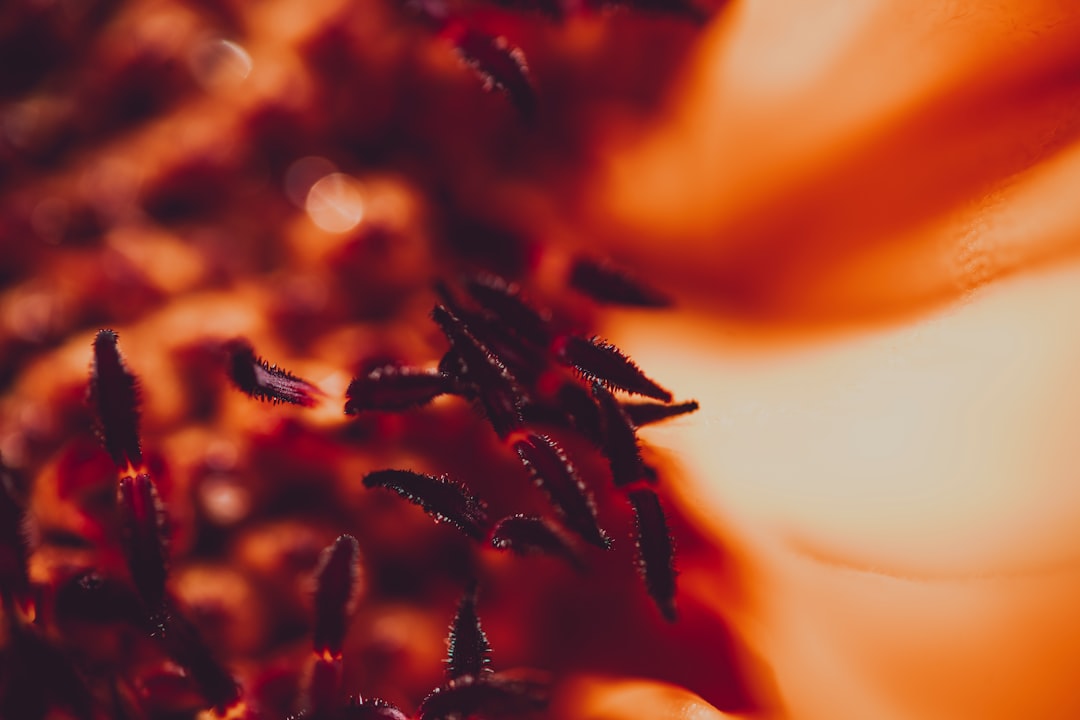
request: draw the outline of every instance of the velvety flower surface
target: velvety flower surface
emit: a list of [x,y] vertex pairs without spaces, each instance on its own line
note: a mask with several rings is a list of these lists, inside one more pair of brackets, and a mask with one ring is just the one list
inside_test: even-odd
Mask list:
[[[1080,212],[1071,197],[1080,173],[1080,51],[1075,41],[1080,15],[1070,3],[790,3],[737,2],[710,25],[657,126],[631,128],[614,142],[582,213],[618,253],[666,280],[697,309],[677,323],[623,315],[609,325],[633,357],[696,390],[705,412],[643,436],[673,454],[689,480],[678,485],[686,507],[730,554],[727,572],[689,567],[680,586],[731,619],[760,660],[758,686],[778,700],[777,715],[794,718],[1067,717],[1080,711],[1072,668],[1080,657],[1080,636],[1071,610],[1080,595],[1080,498],[1074,481],[1080,340],[1073,318],[1080,301]],[[679,717],[686,704],[668,689],[641,687],[633,711],[607,706],[594,717],[631,717],[651,696],[658,717]]]
[[[1080,512],[1075,431],[1080,425],[1079,212],[1072,196],[1080,176],[1080,11],[1064,0],[987,2],[487,2],[94,0],[84,3],[11,2],[0,14],[0,507],[11,531],[0,538],[0,709],[20,717],[291,717],[495,714],[560,718],[1008,719],[1079,717]],[[446,663],[447,623],[461,641]]]

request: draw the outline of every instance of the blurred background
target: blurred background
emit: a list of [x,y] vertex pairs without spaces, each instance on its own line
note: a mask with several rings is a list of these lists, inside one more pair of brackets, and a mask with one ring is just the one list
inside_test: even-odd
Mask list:
[[[519,462],[465,403],[449,401],[402,414],[343,418],[340,404],[349,379],[387,361],[432,366],[446,346],[429,318],[435,282],[482,269],[517,281],[567,327],[586,334],[597,325],[597,306],[567,287],[567,268],[575,252],[607,257],[566,219],[586,202],[599,148],[657,123],[670,85],[711,10],[707,7],[347,1],[11,0],[0,9],[0,443],[6,489],[28,509],[28,577],[37,594],[32,618],[44,639],[87,683],[97,717],[190,717],[206,706],[196,686],[125,614],[123,602],[101,602],[100,583],[125,576],[115,519],[115,468],[94,440],[85,399],[93,334],[103,326],[117,330],[128,367],[140,380],[143,446],[169,518],[170,588],[217,656],[243,684],[249,707],[272,719],[300,710],[310,653],[311,577],[320,551],[343,531],[361,540],[362,589],[345,648],[345,690],[383,697],[411,712],[442,677],[446,628],[468,577],[480,578],[480,611],[498,669],[527,668],[555,681],[582,672],[675,679],[722,708],[749,706],[734,670],[735,641],[708,609],[689,603],[675,627],[662,621],[635,575],[630,509],[597,490],[601,516],[617,539],[613,554],[591,556],[585,576],[548,558],[510,558],[481,549],[396,498],[362,489],[359,479],[374,468],[401,467],[458,477],[502,514],[544,510]],[[260,404],[231,388],[221,367],[221,342],[239,336],[250,339],[260,354],[320,386],[328,399],[313,411]],[[32,663],[22,676],[9,637],[4,659],[5,691],[41,694],[48,713],[62,713],[60,673]],[[684,563],[723,563],[678,515],[671,516]],[[597,476],[600,460],[585,458],[582,471]]]

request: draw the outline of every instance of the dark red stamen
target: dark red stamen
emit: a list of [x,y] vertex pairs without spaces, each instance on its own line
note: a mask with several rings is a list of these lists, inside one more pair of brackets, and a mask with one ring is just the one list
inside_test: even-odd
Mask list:
[[[576,381],[561,377],[553,380],[558,389],[550,390],[540,387],[530,401],[521,405],[521,417],[526,425],[545,425],[568,429],[576,432],[598,447],[602,441],[602,431],[600,413],[592,396]],[[542,378],[541,383],[557,374],[562,375],[561,370],[545,374]]]
[[611,539],[599,528],[594,501],[584,484],[580,479],[576,469],[560,446],[548,436],[529,434],[525,438],[515,442],[513,446],[536,483],[549,497],[553,506],[568,528],[580,535],[585,541],[604,549],[611,548]]
[[366,375],[352,380],[346,392],[345,415],[353,415],[363,411],[396,411],[423,406],[438,396],[455,390],[453,381],[440,370],[425,370],[406,366],[386,365],[373,370]]
[[601,382],[606,386],[620,389],[629,393],[641,395],[666,402],[671,400],[671,393],[662,388],[649,378],[620,350],[612,344],[601,341],[595,338],[586,339],[575,336],[564,336],[557,339],[553,345],[554,356],[561,362],[574,368],[588,380]]
[[602,418],[596,403],[593,398],[586,390],[574,381],[563,382],[556,393],[556,401],[565,413],[572,427],[593,444],[598,445],[602,442]]
[[549,693],[546,685],[530,680],[502,677],[498,675],[486,675],[481,677],[465,676],[453,680],[429,694],[422,703],[419,712],[419,720],[450,720],[454,718],[479,717],[518,717],[540,712],[546,708],[549,700]]
[[519,406],[525,395],[524,391],[499,357],[473,335],[464,322],[443,305],[437,305],[433,311],[432,317],[450,342],[455,356],[453,363],[442,369],[452,373],[455,363],[465,374],[456,378],[461,383],[472,388],[482,405],[490,423],[500,437],[504,437],[520,427],[521,422]]
[[459,25],[452,28],[450,34],[457,50],[465,63],[479,75],[486,89],[497,89],[505,93],[523,117],[528,120],[534,118],[537,107],[537,101],[523,52],[501,36],[492,36],[469,26]]
[[639,279],[607,262],[598,262],[589,258],[577,258],[573,263],[568,282],[571,287],[600,303],[633,307],[662,308],[672,305],[670,298],[645,284]]
[[389,489],[422,508],[438,522],[449,522],[467,535],[477,540],[484,540],[488,525],[485,502],[470,494],[462,485],[451,480],[445,475],[438,477],[405,470],[380,470],[364,476],[363,483],[368,488],[381,487]]
[[95,417],[97,431],[105,448],[119,468],[140,468],[142,461],[139,433],[139,395],[137,379],[126,367],[118,350],[117,335],[113,330],[103,329],[98,332],[93,343],[93,355],[89,391],[89,401]]
[[592,385],[593,395],[597,401],[602,416],[603,438],[601,448],[610,465],[614,484],[618,487],[624,487],[641,479],[644,472],[640,449],[634,426],[614,396],[601,384],[597,382]]
[[638,554],[638,566],[648,592],[665,618],[672,623],[677,618],[674,601],[676,592],[676,572],[674,568],[674,545],[661,504],[655,492],[645,488],[631,491],[628,496],[635,513]]
[[659,422],[677,416],[694,412],[700,408],[698,402],[693,400],[670,405],[650,402],[623,402],[622,407],[632,424],[636,427],[641,427]]
[[232,676],[216,659],[191,623],[179,613],[174,610],[165,613],[160,633],[161,641],[171,658],[186,670],[188,674],[194,681],[210,705],[220,713],[235,705],[240,700],[241,689]]
[[500,361],[515,380],[522,384],[533,384],[547,366],[547,359],[545,353],[538,351],[537,347],[517,334],[510,323],[491,314],[464,310],[453,310],[454,314],[458,317],[474,338]]
[[321,391],[308,381],[298,378],[287,371],[270,364],[258,357],[249,342],[242,339],[236,339],[227,343],[225,347],[228,357],[228,369],[229,377],[237,388],[254,398],[275,403],[283,403],[309,407],[314,406]]
[[477,590],[475,582],[464,594],[459,603],[457,611],[451,625],[448,641],[447,677],[451,679],[467,676],[478,676],[488,670],[490,645],[482,628],[476,609]]
[[329,719],[335,717],[334,711],[339,707],[343,673],[341,657],[327,654],[318,654],[313,657],[309,674],[306,679],[306,687],[305,694],[310,717],[314,719],[323,718]]
[[550,318],[535,309],[522,298],[520,287],[496,276],[483,276],[470,279],[466,284],[466,290],[480,305],[500,319],[510,333],[537,349],[546,348],[550,343]]
[[150,614],[159,613],[165,602],[165,583],[167,575],[167,545],[164,509],[152,480],[148,474],[140,474],[134,477],[124,477],[118,483],[118,505],[124,550],[130,572],[136,588]]
[[337,657],[341,655],[351,607],[359,588],[359,547],[355,538],[350,535],[341,535],[333,544],[324,549],[315,573],[315,621],[313,647],[316,654]]
[[539,517],[532,517],[519,514],[504,518],[497,523],[493,531],[491,541],[494,547],[501,550],[508,550],[519,555],[543,554],[562,558],[578,569],[584,569],[584,563],[570,540],[562,530],[551,522]]

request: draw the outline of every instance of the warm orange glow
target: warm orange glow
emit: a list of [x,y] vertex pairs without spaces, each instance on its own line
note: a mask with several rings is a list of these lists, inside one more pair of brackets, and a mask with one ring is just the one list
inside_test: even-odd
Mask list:
[[358,225],[364,215],[364,203],[362,194],[356,182],[348,176],[341,173],[332,173],[315,182],[307,192],[306,209],[310,218],[319,228],[328,232],[339,233],[349,231]]
[[719,712],[692,693],[672,685],[642,680],[620,680],[590,677],[581,679],[567,686],[557,701],[553,711],[556,717],[580,717],[592,720],[614,720],[624,718],[648,718],[652,720],[735,720],[736,716]]
[[37,618],[37,604],[31,600],[25,603],[23,607],[19,608],[22,613],[24,620],[28,623],[34,623]]
[[298,207],[304,208],[310,190],[321,179],[329,176],[336,172],[336,168],[332,162],[325,158],[317,156],[306,156],[291,163],[284,177],[283,189],[292,203]]
[[242,46],[232,41],[223,38],[207,37],[196,42],[189,52],[188,60],[195,78],[204,88],[214,91],[232,89],[250,75],[254,67],[252,58]]
[[[121,468],[119,477],[151,472],[168,514],[169,592],[247,693],[283,712],[361,691],[415,704],[445,679],[445,633],[464,575],[480,578],[480,612],[501,658],[521,669],[540,657],[559,684],[551,717],[569,720],[1073,720],[1080,717],[1080,230],[1080,9],[1075,0],[908,2],[901,0],[718,0],[705,26],[645,14],[580,12],[556,22],[503,7],[473,16],[527,56],[542,110],[530,123],[453,55],[453,32],[438,33],[394,1],[345,0],[206,3],[129,0],[89,24],[74,21],[87,3],[20,3],[56,37],[39,78],[0,97],[0,455],[28,481],[28,582],[45,597],[91,570],[123,585],[129,574],[115,519],[114,466],[93,447],[85,398],[89,344],[98,325],[116,327],[139,382],[144,466]],[[463,398],[445,396],[419,410],[345,418],[341,401],[352,378],[386,362],[432,368],[448,345],[430,322],[434,285],[479,268],[518,275],[567,332],[597,329],[698,412],[640,430],[678,545],[679,624],[663,625],[633,573],[629,532],[614,533],[623,575],[589,558],[589,573],[456,544],[420,512],[361,486],[372,469],[408,468],[481,486],[495,511],[544,508],[512,450],[534,427],[497,441]],[[77,617],[57,625],[53,598],[17,617],[69,655],[124,681],[92,693],[148,714],[204,691],[148,633]],[[323,547],[353,530],[363,542],[362,576],[340,652],[311,651],[313,570]],[[608,311],[566,287],[571,260],[581,254],[611,258],[678,300],[671,312]],[[262,405],[228,385],[221,344],[238,336],[321,391],[316,408]],[[566,444],[584,480],[609,477],[605,458],[579,436]],[[630,510],[596,491],[601,521],[627,531]],[[200,718],[241,718],[253,711],[242,702]],[[561,374],[536,383],[554,397]]]
[[[1070,323],[1080,272],[1073,269],[994,286],[968,305],[927,319],[917,327],[902,327],[791,348],[739,346],[737,330],[714,334],[633,317],[611,331],[620,337],[639,336],[627,346],[649,367],[663,368],[677,394],[695,395],[704,411],[644,434],[698,482],[680,487],[687,505],[737,557],[748,595],[743,605],[716,607],[736,619],[775,673],[793,717],[826,717],[842,699],[855,717],[895,711],[901,717],[963,716],[1013,718],[1035,707],[1048,715],[1076,700],[1070,666],[1080,658],[1080,626],[1072,620],[1080,586],[1080,497],[1073,481],[1075,410],[1080,388],[1073,372],[1080,346],[1061,329]],[[705,567],[685,572],[683,589],[709,597],[716,582]],[[1001,678],[988,689],[985,677]]]
[[198,717],[201,720],[244,720],[250,716],[250,709],[243,700],[239,700],[228,707],[221,711],[216,710],[211,710],[199,713]]
[[[664,123],[627,147],[623,136],[609,155],[588,206],[594,225],[620,253],[676,278],[730,312],[800,321],[846,322],[942,303],[997,277],[1074,251],[1080,222],[1073,213],[1055,212],[1070,203],[1063,194],[1078,172],[1076,105],[1080,92],[1067,75],[1080,59],[1076,43],[1080,20],[1071,5],[1061,2],[952,3],[942,6],[879,1],[852,6],[840,0],[825,0],[796,6],[777,2],[737,2],[708,29]],[[680,252],[669,252],[676,238]]]
[[[610,155],[595,196],[595,226],[611,236],[611,247],[656,275],[674,279],[697,307],[680,321],[632,312],[612,317],[607,333],[670,384],[676,396],[699,399],[703,411],[642,433],[692,480],[678,486],[682,504],[732,557],[732,570],[685,567],[681,587],[732,620],[768,669],[761,687],[775,687],[781,716],[791,720],[1062,717],[1080,716],[1074,668],[1080,665],[1080,493],[1076,481],[1080,396],[1080,338],[1074,310],[1080,306],[1080,215],[1070,193],[1080,175],[1080,120],[1075,109],[1080,15],[1067,3],[950,3],[948,13],[929,4],[820,2],[806,5],[746,1],[711,26],[663,123]],[[612,703],[581,717],[641,717],[620,689],[593,696]]]

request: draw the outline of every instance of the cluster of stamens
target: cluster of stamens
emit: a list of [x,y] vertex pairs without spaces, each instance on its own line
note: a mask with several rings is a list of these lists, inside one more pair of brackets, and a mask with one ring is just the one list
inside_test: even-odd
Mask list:
[[[391,490],[473,541],[516,554],[551,556],[584,573],[590,565],[583,544],[600,551],[612,548],[612,536],[601,527],[593,495],[560,437],[577,436],[607,461],[613,486],[625,496],[634,513],[639,568],[649,594],[665,618],[675,620],[674,548],[656,490],[657,470],[643,461],[637,427],[697,409],[694,402],[671,404],[671,394],[647,376],[613,344],[558,330],[558,323],[526,301],[519,287],[498,277],[478,276],[465,281],[461,297],[442,285],[432,316],[449,347],[432,369],[385,363],[351,381],[343,408],[347,416],[412,411],[443,395],[461,398],[476,408],[548,500],[554,517],[517,512],[493,521],[486,503],[456,478],[394,468],[367,472],[362,486]],[[190,682],[213,717],[262,717],[246,700],[241,684],[218,658],[170,590],[169,512],[142,446],[140,430],[140,383],[122,359],[115,331],[101,330],[94,339],[88,400],[100,442],[116,469],[116,526],[126,579],[106,570],[84,574],[63,585],[54,601],[57,611],[92,619],[120,620],[142,629]],[[363,698],[344,684],[345,639],[363,576],[360,545],[351,534],[343,534],[323,551],[314,573],[312,654],[306,670],[299,718],[406,718],[404,711],[377,697]],[[478,582],[470,580],[451,627],[445,680],[417,707],[417,718],[522,717],[542,710],[548,701],[544,681],[490,670],[490,646],[476,611]],[[75,668],[34,626],[34,597],[27,579],[27,538],[17,531],[3,543],[4,603],[12,642],[33,662],[56,664],[47,703],[66,707],[79,716],[94,717],[94,699]],[[223,370],[238,389],[261,401],[312,408],[327,396],[316,385],[259,358],[248,341],[236,339],[223,344]],[[640,288],[640,303],[627,294],[630,279],[585,260],[576,276],[592,275],[577,288],[599,301],[655,306],[655,296]],[[4,493],[4,511],[18,527],[23,510],[10,491]],[[614,393],[638,394],[650,398],[643,402],[620,401]]]
[[[343,718],[521,717],[543,711],[549,688],[537,677],[493,668],[476,604],[499,646],[529,589],[509,601],[494,588],[508,566],[553,572],[546,586],[616,592],[597,564],[625,570],[616,587],[638,583],[628,562],[612,562],[623,543],[605,488],[634,519],[640,573],[659,614],[641,592],[634,617],[675,619],[674,546],[656,488],[659,472],[638,441],[637,428],[692,410],[639,370],[621,351],[558,314],[594,311],[590,302],[660,309],[668,299],[603,262],[577,258],[564,276],[533,265],[534,233],[465,206],[456,159],[464,148],[495,184],[506,159],[482,128],[486,122],[524,151],[510,164],[524,170],[581,119],[577,98],[594,99],[595,83],[566,83],[570,95],[546,92],[562,81],[555,69],[580,49],[580,30],[611,10],[643,9],[701,22],[697,0],[442,0],[263,4],[93,1],[78,6],[17,1],[0,31],[21,59],[0,89],[0,152],[0,225],[7,230],[0,302],[0,451],[0,678],[0,718]],[[559,285],[551,313],[528,300],[518,285],[490,274],[436,287],[437,305],[426,322],[431,277],[465,267]],[[442,611],[462,589],[443,679],[419,661],[442,635]],[[442,121],[443,110],[479,85],[498,94],[455,121]],[[590,50],[605,79],[630,53],[618,38]],[[574,666],[509,646],[505,662],[555,673]],[[395,544],[370,516],[381,511],[403,522]],[[84,399],[86,335],[109,324],[121,331],[99,330],[93,338],[89,387]],[[472,72],[448,72],[441,57],[453,49]],[[509,472],[501,498],[479,473]],[[349,227],[330,221],[347,197]],[[417,172],[416,148],[439,150]],[[414,122],[415,107],[429,108],[437,122]],[[513,638],[542,625],[534,611]],[[380,637],[369,627],[405,617]],[[551,182],[570,181],[585,156]],[[263,361],[255,347],[291,370]],[[605,107],[615,90],[598,88]],[[593,483],[606,465],[610,483]]]

